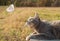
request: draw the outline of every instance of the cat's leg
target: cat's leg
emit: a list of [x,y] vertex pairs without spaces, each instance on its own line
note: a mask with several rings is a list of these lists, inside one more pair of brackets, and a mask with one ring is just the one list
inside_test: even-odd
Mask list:
[[52,37],[52,34],[51,36],[47,34],[43,33],[39,33],[41,34],[33,34],[29,35],[26,39],[26,41],[28,41],[32,39],[41,40],[52,40],[56,39]]
[[33,33],[26,37],[26,41],[29,41],[31,39],[36,39],[43,38],[39,36],[44,35],[44,33],[40,33],[34,32]]
[[31,37],[35,35],[37,33],[35,32],[32,33],[28,36],[26,37],[26,41],[29,41]]

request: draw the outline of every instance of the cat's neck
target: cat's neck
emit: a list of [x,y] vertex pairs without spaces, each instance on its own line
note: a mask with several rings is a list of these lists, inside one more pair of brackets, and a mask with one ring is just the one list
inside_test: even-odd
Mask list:
[[48,30],[47,26],[48,28],[48,24],[44,22],[41,21],[35,28],[38,33],[44,33]]

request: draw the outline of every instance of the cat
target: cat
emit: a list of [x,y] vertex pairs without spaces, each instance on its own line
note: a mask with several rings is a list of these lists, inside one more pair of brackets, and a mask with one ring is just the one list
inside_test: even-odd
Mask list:
[[26,37],[26,41],[30,41],[28,40],[32,39],[45,40],[51,40],[60,39],[59,32],[60,30],[57,29],[60,29],[60,20],[59,22],[57,21],[53,21],[51,22],[43,20],[40,19],[38,13],[37,14],[36,12],[34,17],[29,17],[26,23],[26,25],[30,27],[30,28],[34,30],[34,32],[28,36]]

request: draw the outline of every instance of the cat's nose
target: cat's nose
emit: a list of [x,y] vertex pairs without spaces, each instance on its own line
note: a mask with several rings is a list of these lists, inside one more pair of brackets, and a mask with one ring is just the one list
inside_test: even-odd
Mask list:
[[25,28],[27,25],[27,23],[25,23],[24,26]]
[[22,27],[23,29],[27,27],[27,26],[26,22]]
[[26,22],[23,27],[24,28],[28,27],[28,23]]

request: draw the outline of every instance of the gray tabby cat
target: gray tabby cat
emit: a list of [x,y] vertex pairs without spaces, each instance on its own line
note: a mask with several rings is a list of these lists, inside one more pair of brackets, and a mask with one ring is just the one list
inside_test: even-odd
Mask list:
[[34,32],[28,36],[26,37],[26,41],[30,41],[28,40],[32,39],[45,40],[51,40],[60,39],[60,34],[59,36],[60,32],[60,21],[51,21],[53,22],[44,21],[40,19],[38,14],[36,13],[34,17],[29,17],[26,23],[30,28],[34,30]]

